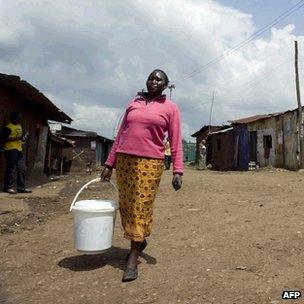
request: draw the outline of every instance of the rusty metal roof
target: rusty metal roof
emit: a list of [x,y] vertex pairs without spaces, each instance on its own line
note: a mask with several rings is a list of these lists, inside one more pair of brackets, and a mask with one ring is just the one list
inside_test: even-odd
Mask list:
[[55,142],[56,142],[65,146],[72,147],[74,146],[73,141],[70,140],[62,137],[60,137],[51,133],[50,132],[51,140]]
[[208,135],[212,135],[217,134],[226,133],[233,130],[233,127],[228,127],[230,128],[223,129],[218,131],[212,132]]
[[220,126],[214,126],[204,125],[200,130],[191,135],[191,137],[197,137],[202,133],[205,131],[209,130],[209,127],[211,131],[215,131],[220,129],[222,127]]
[[72,119],[55,105],[43,94],[41,92],[26,81],[21,79],[19,76],[13,75],[9,75],[0,73],[0,88],[5,87],[12,90],[22,97],[22,101],[30,104],[40,111],[39,112],[43,114],[47,119],[65,123],[71,123]]
[[97,134],[97,132],[92,131],[88,131],[80,130],[64,126],[62,126],[61,130],[56,132],[56,134],[59,134],[64,137],[68,137],[72,138],[79,137],[87,137],[98,138],[104,141],[113,142],[113,140],[103,136]]
[[57,133],[59,133],[64,136],[73,137],[97,137],[98,135],[96,132],[92,131],[88,131],[80,130],[64,126],[62,126],[61,130]]
[[234,120],[230,120],[227,122],[234,124],[246,124],[256,122],[256,121],[265,119],[280,115],[284,113],[285,112],[280,112],[278,113],[273,113],[269,114],[257,115],[252,116],[238,119]]

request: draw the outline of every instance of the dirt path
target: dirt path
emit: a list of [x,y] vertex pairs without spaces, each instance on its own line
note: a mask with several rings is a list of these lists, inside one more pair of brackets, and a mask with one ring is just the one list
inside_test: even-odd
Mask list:
[[[170,189],[171,174],[167,171],[163,178],[155,208],[155,218],[153,234],[150,239],[146,252],[141,259],[139,280],[123,285],[121,279],[128,243],[123,239],[118,217],[116,224],[114,247],[110,252],[100,255],[87,257],[79,254],[73,249],[72,238],[72,216],[67,212],[69,199],[78,185],[71,183],[56,215],[31,230],[22,230],[14,234],[3,234],[0,239],[1,261],[0,270],[3,301],[7,298],[7,303],[76,303],[167,303],[262,304],[266,303],[275,304],[287,302],[281,300],[282,290],[301,290],[304,294],[304,266],[303,241],[304,227],[303,216],[304,212],[303,195],[304,172],[273,171],[220,173],[210,171],[200,172],[189,169],[185,173],[184,189],[178,193]],[[89,198],[101,196],[96,186],[86,194]],[[111,196],[110,188],[105,190],[105,196]]]

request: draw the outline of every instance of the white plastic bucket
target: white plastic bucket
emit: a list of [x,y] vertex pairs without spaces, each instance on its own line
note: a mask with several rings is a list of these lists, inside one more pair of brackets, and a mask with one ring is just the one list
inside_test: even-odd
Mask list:
[[[74,215],[74,239],[75,249],[86,254],[96,254],[101,253],[112,247],[112,240],[114,231],[117,203],[111,200],[84,200],[76,202],[81,192],[91,184],[95,182],[100,182],[100,177],[89,182],[82,187],[76,195],[71,205],[70,210]],[[112,186],[117,190],[116,186],[111,182]]]

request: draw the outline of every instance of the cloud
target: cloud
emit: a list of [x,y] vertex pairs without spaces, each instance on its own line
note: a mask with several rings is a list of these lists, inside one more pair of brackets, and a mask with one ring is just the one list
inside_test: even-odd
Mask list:
[[[293,34],[295,26],[291,25],[274,27],[270,34],[257,39],[236,52],[228,52],[232,47],[250,36],[257,30],[252,20],[252,16],[234,8],[224,6],[212,0],[191,1],[187,0],[146,1],[142,0],[119,1],[81,0],[41,1],[33,0],[0,1],[0,58],[1,72],[20,75],[45,93],[60,107],[75,119],[75,127],[95,130],[106,136],[111,137],[121,112],[132,97],[145,86],[146,77],[152,69],[159,67],[166,70],[172,82],[176,82],[176,88],[173,92],[173,98],[180,106],[183,119],[184,136],[188,139],[190,134],[209,121],[210,102],[215,89],[215,99],[212,123],[224,123],[229,119],[258,113],[275,112],[296,107],[294,83],[293,60],[293,41],[298,38],[300,50],[304,48],[304,36],[297,37]],[[222,54],[226,54],[224,60],[205,69],[201,67]],[[194,70],[201,71],[189,78]],[[303,67],[303,56],[299,63]]]
[[113,137],[119,123],[120,118],[123,114],[121,110],[108,107],[100,106],[96,105],[92,106],[87,106],[75,103],[73,104],[74,122],[74,127],[78,127],[81,128],[84,124],[88,130],[93,131],[98,131],[100,135],[106,136],[105,135],[109,136],[109,133]]

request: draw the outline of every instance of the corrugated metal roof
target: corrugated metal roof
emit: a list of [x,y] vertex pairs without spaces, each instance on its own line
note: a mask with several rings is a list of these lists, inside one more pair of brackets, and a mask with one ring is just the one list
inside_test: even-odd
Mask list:
[[87,137],[100,138],[106,141],[114,142],[112,141],[114,140],[99,135],[95,132],[93,131],[89,131],[79,130],[71,128],[64,126],[63,125],[61,131],[55,132],[63,136],[68,137]]
[[30,104],[40,111],[47,119],[65,123],[71,123],[72,119],[55,105],[44,95],[38,90],[30,84],[24,80],[23,80],[18,76],[14,75],[0,74],[0,87],[6,87],[13,90],[22,97],[22,101]]
[[63,125],[61,131],[58,131],[62,134],[61,135],[72,137],[96,137],[98,136],[96,132],[90,131],[79,130],[67,127]]
[[62,137],[56,136],[58,135],[51,134],[51,140],[64,145],[68,146],[73,147],[73,142],[70,140],[66,139]]
[[233,130],[233,127],[232,127],[225,129],[213,132],[212,131],[209,135],[217,134],[224,133],[228,132]]
[[[259,120],[267,119],[273,117],[274,117],[288,113],[298,111],[298,108],[294,108],[294,109],[287,110],[283,112],[279,112],[267,114],[257,115],[252,116],[239,119],[233,120],[232,120],[227,121],[233,124],[245,124],[255,122]],[[304,110],[304,106],[302,106],[302,110]]]
[[217,130],[221,128],[221,126],[214,126],[204,125],[200,130],[191,135],[193,137],[197,137],[203,132],[207,130],[209,130],[209,128],[212,130]]
[[246,124],[258,121],[259,120],[270,118],[276,116],[283,114],[283,112],[278,112],[280,113],[273,113],[269,114],[257,115],[252,116],[238,119],[234,120],[227,121],[233,124]]

